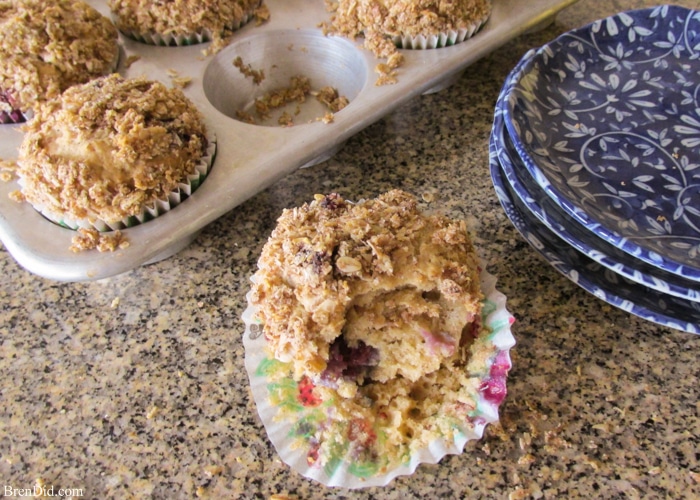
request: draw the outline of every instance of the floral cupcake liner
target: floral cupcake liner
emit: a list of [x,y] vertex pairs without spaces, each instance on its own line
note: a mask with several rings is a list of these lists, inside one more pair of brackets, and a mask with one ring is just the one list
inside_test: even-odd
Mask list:
[[[292,378],[290,365],[271,358],[266,352],[263,328],[256,318],[256,309],[250,302],[242,317],[246,326],[244,335],[245,363],[257,409],[271,441],[283,461],[297,472],[326,486],[352,488],[384,486],[398,476],[412,474],[421,463],[436,464],[447,454],[461,454],[467,441],[481,439],[486,425],[499,421],[499,405],[506,396],[506,380],[511,364],[509,352],[515,341],[510,328],[515,318],[506,310],[506,297],[495,289],[496,279],[482,268],[481,281],[484,298],[482,316],[482,330],[473,347],[480,364],[477,369],[465,368],[469,374],[469,386],[473,388],[474,405],[461,420],[450,416],[436,415],[435,425],[444,431],[427,444],[411,448],[410,453],[401,453],[393,460],[371,448],[382,440],[382,430],[372,421],[353,418],[341,425],[330,446],[321,446],[316,437],[321,430],[327,430],[336,409],[328,391],[314,391],[315,386],[307,378],[297,382]],[[385,439],[382,446],[388,445]]]
[[[207,177],[215,159],[217,145],[215,136],[209,136],[206,154],[197,164],[191,174],[179,184],[177,188],[169,193],[166,199],[156,200],[152,205],[144,207],[139,214],[125,218],[119,221],[112,221],[108,222],[102,220],[90,221],[83,219],[71,219],[62,214],[57,214],[42,206],[34,205],[34,208],[49,220],[64,227],[75,230],[80,228],[89,229],[95,229],[101,232],[113,231],[135,226],[152,220],[166,213],[176,207],[194,193]],[[23,187],[22,179],[20,177],[18,184]]]

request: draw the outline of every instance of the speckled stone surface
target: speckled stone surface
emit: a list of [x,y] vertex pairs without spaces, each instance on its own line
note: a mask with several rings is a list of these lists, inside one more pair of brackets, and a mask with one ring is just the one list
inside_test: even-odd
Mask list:
[[[267,498],[280,493],[295,498],[411,499],[420,498],[700,498],[700,337],[651,324],[610,306],[565,279],[536,254],[509,223],[496,198],[488,176],[487,145],[495,99],[506,74],[528,49],[541,45],[561,33],[617,11],[656,5],[644,0],[582,0],[558,15],[553,25],[518,38],[474,64],[456,84],[443,91],[415,99],[352,138],[338,154],[325,163],[295,172],[209,226],[190,247],[170,259],[98,282],[65,284],[43,280],[21,269],[3,248],[0,256],[0,488],[32,488],[38,479],[47,487],[81,489],[84,498],[114,499]],[[257,415],[244,370],[241,315],[257,257],[281,210],[308,201],[317,193],[338,192],[350,199],[374,196],[393,187],[436,196],[433,206],[467,220],[482,254],[517,320],[513,328],[517,343],[500,425],[489,427],[483,440],[469,443],[462,455],[445,457],[439,465],[421,465],[413,476],[397,478],[388,487],[355,490],[329,489],[297,475],[278,459]],[[697,0],[678,0],[679,6],[698,7]]]

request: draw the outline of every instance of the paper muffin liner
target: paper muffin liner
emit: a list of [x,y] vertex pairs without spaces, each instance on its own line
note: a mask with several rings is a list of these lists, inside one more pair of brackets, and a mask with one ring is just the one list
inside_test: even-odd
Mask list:
[[466,27],[455,30],[450,30],[433,34],[425,35],[422,34],[414,36],[408,35],[395,35],[390,38],[397,48],[403,49],[418,50],[434,49],[451,46],[462,42],[474,36],[488,20],[490,16],[487,16]]
[[[193,33],[183,34],[177,34],[167,33],[163,34],[153,31],[143,31],[124,29],[120,28],[120,32],[129,38],[148,45],[167,46],[188,46],[206,43],[214,40],[215,35],[210,29],[204,28]],[[242,18],[223,27],[226,29],[232,31],[238,30],[252,20],[256,9],[262,4],[262,0],[248,11],[244,13]],[[113,15],[113,19],[117,25],[118,16]]]
[[[292,378],[290,365],[271,358],[266,351],[262,326],[256,317],[256,307],[251,304],[249,291],[247,308],[243,313],[242,318],[246,326],[244,335],[245,363],[257,409],[270,439],[282,460],[294,470],[306,477],[332,487],[357,488],[386,485],[398,476],[412,474],[421,463],[436,464],[447,454],[461,454],[467,441],[481,439],[486,425],[499,421],[499,405],[506,396],[506,379],[511,366],[509,350],[516,344],[510,328],[515,318],[506,310],[506,296],[496,290],[496,278],[481,268],[481,287],[484,294],[482,317],[482,332],[476,342],[481,369],[472,371],[469,365],[464,369],[470,372],[470,380],[475,388],[475,408],[464,421],[444,421],[451,434],[437,437],[431,442],[389,463],[385,456],[374,455],[374,459],[359,460],[348,434],[335,436],[339,439],[331,448],[336,451],[331,456],[319,457],[319,443],[313,441],[314,430],[326,425],[328,412],[333,410],[333,400],[314,400],[313,385],[306,379],[298,383]],[[371,451],[362,457],[373,457]]]
[[[211,134],[207,137],[208,141],[206,153],[196,165],[193,171],[179,184],[177,188],[169,193],[167,198],[157,200],[151,205],[144,207],[139,214],[127,217],[118,221],[105,221],[101,220],[91,221],[84,219],[74,219],[67,217],[63,214],[57,214],[45,207],[34,204],[34,208],[42,214],[47,219],[64,227],[75,230],[80,228],[95,229],[101,232],[113,231],[135,226],[154,219],[176,207],[194,193],[199,186],[203,183],[212,167],[215,158],[217,146],[215,136]],[[25,185],[20,177],[18,183],[22,189]]]

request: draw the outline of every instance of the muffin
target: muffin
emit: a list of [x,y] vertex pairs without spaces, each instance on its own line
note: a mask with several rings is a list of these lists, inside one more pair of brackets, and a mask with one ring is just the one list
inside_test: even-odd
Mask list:
[[421,213],[414,198],[406,192],[394,190],[373,199],[354,204],[335,194],[320,196],[311,203],[284,212],[261,254],[252,294],[272,355],[278,360],[292,364],[295,378],[309,377],[313,381],[336,389],[343,397],[354,397],[358,386],[370,381],[385,382],[398,377],[413,381],[438,369],[444,361],[457,357],[463,334],[479,315],[482,297],[479,286],[477,258],[463,222]]
[[505,380],[511,365],[508,350],[515,343],[509,329],[513,319],[505,309],[505,297],[495,290],[495,279],[482,269],[463,221],[421,211],[414,196],[394,189],[374,199],[352,203],[335,194],[317,196],[313,202],[283,212],[262,251],[244,312],[246,360],[252,392],[268,434],[284,461],[303,474],[331,486],[383,485],[397,475],[411,473],[420,462],[436,463],[447,453],[460,453],[467,440],[480,438],[486,425],[498,419],[498,407],[506,395]]
[[151,0],[109,0],[109,6],[120,31],[131,38],[150,44],[161,45],[187,45],[211,41],[219,41],[232,31],[237,30],[252,18],[256,9],[262,4],[262,0],[177,0],[166,2],[155,2]]
[[119,51],[117,31],[111,21],[85,2],[78,0],[0,0],[0,123],[24,122],[37,104],[56,97],[69,87],[112,72],[116,67]]
[[377,71],[389,75],[390,71],[401,64],[402,57],[396,48],[413,49],[426,49],[443,47],[459,43],[472,36],[489,18],[492,7],[492,0],[456,0],[448,1],[422,0],[338,0],[332,8],[331,31],[352,38],[364,36],[364,46],[378,57],[387,60],[387,67],[378,66]]
[[126,79],[114,74],[71,87],[57,98],[45,102],[38,107],[34,118],[22,127],[25,133],[19,152],[16,171],[21,189],[20,197],[30,203],[48,218],[73,228],[83,227],[101,230],[118,229],[148,220],[168,210],[193,191],[207,174],[213,155],[213,141],[208,138],[203,116],[191,101],[177,88],[168,88],[161,83],[144,79]]

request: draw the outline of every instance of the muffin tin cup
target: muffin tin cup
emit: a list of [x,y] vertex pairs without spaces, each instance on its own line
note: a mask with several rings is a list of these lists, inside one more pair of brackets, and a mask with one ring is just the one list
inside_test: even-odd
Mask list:
[[[234,120],[245,122],[245,117],[251,117],[254,126],[279,127],[281,116],[285,112],[295,127],[320,121],[329,113],[335,115],[345,110],[333,112],[315,98],[321,89],[329,87],[335,89],[339,96],[346,98],[351,106],[369,80],[365,60],[354,44],[344,38],[327,36],[318,30],[277,30],[253,34],[231,44],[216,55],[204,72],[203,91],[210,103],[221,113]],[[310,90],[308,94],[291,100],[285,105],[271,106],[263,113],[259,112],[263,102],[272,100],[293,86],[292,79],[303,76],[308,79]]]
[[[474,389],[475,408],[464,421],[437,421],[441,428],[451,426],[453,434],[437,437],[425,446],[415,447],[400,459],[389,461],[385,455],[362,461],[356,455],[353,441],[347,436],[339,433],[333,456],[318,456],[319,443],[314,440],[314,430],[331,424],[330,416],[334,410],[333,401],[313,400],[315,396],[309,397],[309,384],[294,382],[289,365],[270,358],[266,351],[262,326],[256,318],[256,307],[249,303],[242,315],[245,326],[244,338],[245,364],[258,412],[270,439],[283,461],[295,471],[326,486],[356,488],[386,485],[399,475],[411,475],[421,463],[436,464],[447,454],[461,454],[467,441],[481,439],[486,426],[499,420],[499,405],[506,396],[506,377],[511,366],[510,349],[516,344],[510,328],[515,320],[506,307],[506,297],[496,289],[496,278],[481,267],[481,284],[484,297],[482,321],[486,332],[475,343],[478,358],[487,360],[485,364],[476,368],[467,366]],[[381,439],[382,429],[376,422],[373,432]],[[371,456],[371,452],[361,456]]]
[[[122,56],[117,71],[125,78],[144,77],[170,85],[184,85],[183,92],[202,112],[217,141],[216,159],[204,183],[174,210],[170,210],[146,222],[122,229],[129,246],[112,252],[83,251],[77,254],[70,250],[73,231],[48,221],[28,204],[12,201],[8,195],[19,188],[16,182],[0,183],[0,237],[4,246],[21,266],[46,278],[63,281],[94,280],[116,275],[182,249],[207,225],[301,166],[321,168],[349,138],[410,100],[453,84],[469,65],[521,33],[539,25],[576,0],[533,0],[525,5],[517,0],[495,0],[488,22],[471,37],[454,45],[434,50],[402,50],[404,62],[398,69],[395,84],[378,86],[376,68],[382,61],[362,47],[362,41],[324,34],[322,24],[331,21],[323,2],[300,0],[264,0],[271,18],[261,26],[251,21],[232,34],[229,45],[213,55],[207,45],[163,46],[140,43],[120,33]],[[237,117],[237,112],[274,88],[288,86],[290,75],[303,73],[309,78],[314,92],[324,86],[334,87],[350,101],[344,109],[330,114],[310,94],[298,110],[295,103],[286,111],[293,119],[292,126],[279,126],[277,114],[251,125]],[[0,159],[15,160],[23,135],[19,126],[0,125]],[[232,63],[238,57],[253,70],[263,70],[265,77],[258,86]],[[103,14],[111,16],[106,0],[87,0]]]

